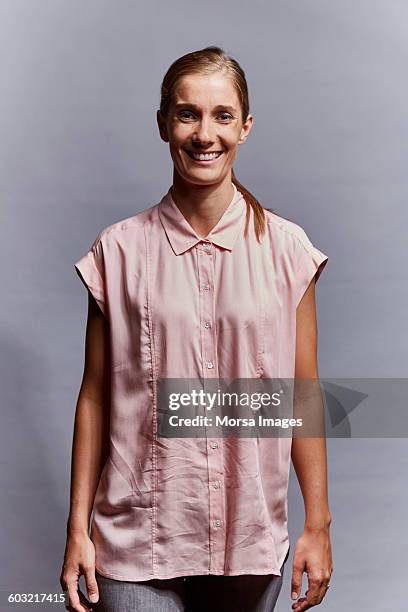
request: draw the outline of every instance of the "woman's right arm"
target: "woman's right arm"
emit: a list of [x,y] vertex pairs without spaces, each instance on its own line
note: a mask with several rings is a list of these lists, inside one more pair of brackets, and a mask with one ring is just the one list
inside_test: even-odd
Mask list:
[[67,524],[67,536],[63,567],[60,576],[60,583],[63,589],[68,591],[70,609],[81,612],[89,609],[79,602],[78,590],[80,574],[84,574],[89,600],[93,600],[92,595],[98,596],[98,589],[95,574],[95,552],[93,544],[88,534],[90,517],[97,488],[102,470],[109,454],[109,399],[110,395],[109,364],[109,330],[107,321],[90,292],[88,292],[88,313],[86,329],[84,372],[76,408],[72,450],[70,502],[70,509]]

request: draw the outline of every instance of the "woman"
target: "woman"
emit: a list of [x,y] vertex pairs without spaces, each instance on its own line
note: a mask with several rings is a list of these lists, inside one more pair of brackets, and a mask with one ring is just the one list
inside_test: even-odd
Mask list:
[[[290,547],[287,528],[287,490],[289,467],[292,458],[304,499],[306,514],[304,530],[295,545],[292,578],[293,611],[301,612],[323,601],[332,570],[325,437],[220,436],[211,425],[186,437],[180,429],[168,437],[159,435],[159,418],[165,414],[159,392],[161,383],[200,380],[208,390],[215,379],[259,381],[276,378],[317,379],[315,284],[328,258],[313,245],[301,227],[265,208],[237,181],[232,168],[239,144],[245,143],[252,126],[245,75],[238,62],[214,46],[179,57],[166,72],[161,89],[161,102],[157,117],[161,138],[168,143],[173,163],[173,184],[158,204],[102,230],[87,254],[74,265],[89,292],[85,369],[77,405],[73,446],[71,498],[64,563],[60,580],[72,610],[88,610],[92,605],[78,589],[78,578],[84,574],[89,599],[97,601],[94,610],[219,610],[272,611],[276,604]],[[303,571],[308,572],[309,590],[300,598]],[[91,534],[87,530],[92,509]]]

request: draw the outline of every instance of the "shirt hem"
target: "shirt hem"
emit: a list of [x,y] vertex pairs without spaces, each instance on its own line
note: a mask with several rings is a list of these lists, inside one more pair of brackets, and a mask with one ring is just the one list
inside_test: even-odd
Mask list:
[[103,570],[97,566],[95,568],[98,573],[104,577],[116,580],[120,580],[133,582],[140,581],[145,581],[155,579],[168,579],[185,576],[208,575],[230,576],[247,575],[267,575],[271,574],[281,576],[281,572],[273,567],[269,569],[259,569],[253,568],[234,570],[231,571],[227,570],[215,570],[211,571],[204,568],[198,570],[176,569],[171,572],[167,573],[148,574],[132,576],[125,576],[107,571]]
[[231,576],[248,575],[268,575],[272,574],[278,576],[282,575],[281,569],[288,558],[290,549],[290,542],[287,540],[282,557],[282,561],[279,569],[273,566],[268,569],[260,569],[252,568],[232,570],[228,568],[224,570],[215,570],[211,571],[207,568],[191,570],[182,568],[176,569],[166,574],[160,572],[156,574],[151,573],[137,576],[131,576],[131,577],[113,573],[102,569],[96,565],[95,568],[98,573],[104,577],[116,580],[120,580],[133,582],[140,581],[145,581],[155,579],[168,579],[186,576],[207,575]]

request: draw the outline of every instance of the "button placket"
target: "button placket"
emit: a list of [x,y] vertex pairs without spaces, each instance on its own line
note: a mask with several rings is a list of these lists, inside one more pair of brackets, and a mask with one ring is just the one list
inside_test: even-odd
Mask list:
[[[223,464],[222,439],[216,440],[208,440],[208,428],[205,428],[207,439],[208,491],[209,497],[209,516],[210,532],[209,537],[210,565],[210,571],[223,571],[225,556],[226,535],[224,527],[224,513],[225,515],[223,484]],[[202,350],[203,378],[218,378],[218,371],[215,328],[213,324],[215,307],[214,252],[213,254],[214,245],[207,243],[198,247],[198,254],[199,276],[202,288],[200,303],[200,319],[202,335]],[[213,413],[209,412],[208,416],[215,421],[215,415],[219,413],[216,409]]]
[[204,368],[203,377],[210,377],[216,376],[216,353],[214,329],[212,324],[214,308],[214,272],[212,250],[209,242],[204,246],[198,246],[198,255],[199,275],[201,286],[200,317],[201,327],[203,328],[202,339],[202,356]]

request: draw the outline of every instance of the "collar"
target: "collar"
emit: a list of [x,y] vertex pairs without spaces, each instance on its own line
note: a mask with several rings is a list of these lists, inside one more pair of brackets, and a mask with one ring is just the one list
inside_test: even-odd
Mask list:
[[234,194],[232,199],[222,216],[206,238],[199,237],[175,203],[171,195],[171,186],[158,205],[158,210],[160,219],[175,255],[179,255],[202,241],[211,242],[215,244],[231,251],[245,219],[246,202],[241,192],[237,190],[236,186],[233,182]]

